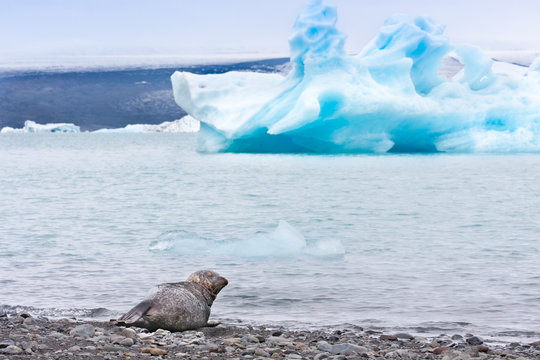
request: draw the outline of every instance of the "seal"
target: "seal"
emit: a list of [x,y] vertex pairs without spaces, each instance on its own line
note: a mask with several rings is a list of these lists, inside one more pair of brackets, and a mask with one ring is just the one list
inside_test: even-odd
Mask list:
[[186,281],[180,282],[159,284],[149,296],[125,314],[119,318],[118,325],[142,327],[154,332],[159,328],[171,331],[183,331],[196,329],[207,326],[212,304],[220,290],[228,284],[228,280],[213,271],[201,270],[190,275]]

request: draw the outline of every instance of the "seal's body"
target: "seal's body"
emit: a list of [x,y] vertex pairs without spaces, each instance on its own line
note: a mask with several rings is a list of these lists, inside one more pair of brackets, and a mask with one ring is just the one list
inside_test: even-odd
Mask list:
[[203,270],[190,275],[185,282],[159,284],[152,294],[120,318],[118,323],[130,326],[142,327],[154,331],[160,328],[172,331],[180,331],[196,329],[206,326],[210,315],[210,308],[218,293],[229,282],[225,278],[212,271]]

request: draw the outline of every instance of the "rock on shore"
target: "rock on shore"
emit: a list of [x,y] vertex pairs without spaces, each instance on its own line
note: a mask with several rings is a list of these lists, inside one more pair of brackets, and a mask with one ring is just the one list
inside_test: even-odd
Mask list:
[[326,331],[293,331],[282,328],[278,329],[231,326],[220,326],[193,331],[174,333],[160,329],[152,333],[144,329],[120,327],[108,322],[85,322],[69,319],[51,320],[44,318],[34,318],[26,313],[9,316],[0,316],[0,359],[196,359],[312,359],[316,360],[373,359],[438,359],[442,360],[507,359],[540,359],[540,340],[529,344],[510,344],[506,346],[488,346],[477,336],[444,335],[434,338],[415,337],[409,334],[382,334],[376,331],[350,330]]

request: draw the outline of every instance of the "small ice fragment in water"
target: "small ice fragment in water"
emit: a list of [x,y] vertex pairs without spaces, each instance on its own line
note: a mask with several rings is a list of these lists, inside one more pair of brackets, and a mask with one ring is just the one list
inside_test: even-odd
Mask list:
[[287,222],[282,220],[272,232],[259,232],[252,236],[241,240],[218,241],[202,237],[193,232],[183,231],[166,232],[157,240],[151,243],[149,249],[153,251],[164,251],[184,255],[198,254],[203,253],[217,256],[262,257],[293,257],[307,255],[321,257],[327,257],[342,256],[345,252],[344,247],[338,239],[323,239],[312,243],[307,241],[299,231]]
[[96,130],[97,133],[189,133],[198,132],[200,128],[200,124],[199,121],[194,119],[189,115],[173,121],[164,122],[160,124],[130,124],[123,128],[104,129]]
[[5,127],[1,129],[0,133],[80,133],[80,127],[71,123],[59,123],[39,124],[31,120],[27,120],[24,124],[24,128],[16,129],[9,127]]

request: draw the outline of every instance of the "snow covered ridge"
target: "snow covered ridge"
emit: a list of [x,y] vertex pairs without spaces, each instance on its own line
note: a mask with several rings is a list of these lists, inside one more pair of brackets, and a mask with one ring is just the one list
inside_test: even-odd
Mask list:
[[[357,55],[351,56],[344,52],[345,35],[336,28],[337,10],[322,0],[313,0],[297,18],[289,39],[292,70],[288,75],[236,72],[214,75],[198,75],[187,72],[175,72],[171,78],[176,103],[190,115],[201,122],[198,147],[200,151],[353,153],[364,152],[536,152],[540,151],[540,60],[536,59],[529,67],[496,63],[480,49],[470,46],[452,44],[443,33],[445,27],[426,17],[409,18],[405,16],[395,16],[387,20],[377,36]],[[457,65],[448,71],[440,63],[452,64],[451,57]]]
[[24,122],[24,127],[19,129],[15,129],[10,127],[5,127],[0,130],[0,133],[80,133],[80,127],[70,123],[59,123],[43,124],[39,124],[33,121],[28,120]]
[[[200,122],[189,116],[186,116],[180,119],[155,125],[149,124],[131,124],[123,128],[109,129],[101,129],[93,132],[102,133],[186,133],[198,132],[200,127]],[[80,133],[80,127],[73,124],[61,123],[54,123],[41,125],[27,119],[23,128],[19,129],[15,129],[10,127],[5,127],[1,129],[0,133],[56,133],[60,132],[65,133]]]

